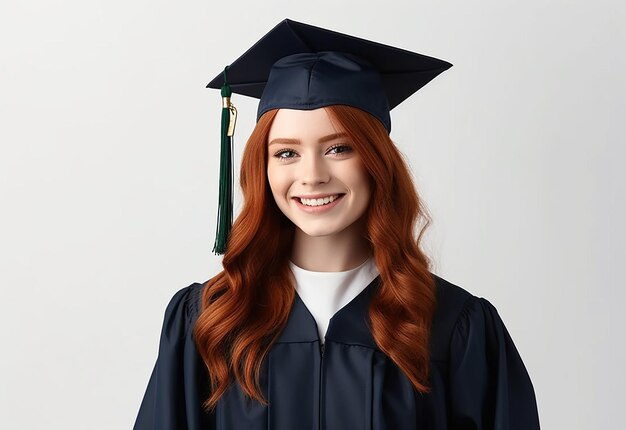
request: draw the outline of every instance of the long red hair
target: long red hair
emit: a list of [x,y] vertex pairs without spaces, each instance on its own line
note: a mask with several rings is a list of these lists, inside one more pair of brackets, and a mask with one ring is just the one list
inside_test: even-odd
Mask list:
[[[295,227],[276,205],[266,175],[268,156],[267,142],[269,131],[277,110],[272,110],[261,116],[248,141],[242,157],[240,179],[244,203],[242,211],[233,223],[222,263],[225,269],[209,280],[203,290],[201,311],[194,328],[195,342],[210,375],[211,395],[204,403],[205,409],[213,409],[228,387],[230,376],[234,378],[247,395],[266,405],[259,383],[260,370],[264,359],[286,324],[295,296],[293,281],[288,264]],[[427,383],[430,370],[429,349],[430,327],[435,308],[435,288],[428,257],[420,250],[420,241],[431,220],[416,190],[403,155],[397,148],[380,121],[362,110],[348,106],[335,105],[326,107],[332,121],[347,133],[351,144],[360,157],[371,178],[372,194],[366,215],[366,233],[380,276],[381,284],[369,307],[370,328],[377,345],[404,373],[418,392],[427,393],[430,389]]]

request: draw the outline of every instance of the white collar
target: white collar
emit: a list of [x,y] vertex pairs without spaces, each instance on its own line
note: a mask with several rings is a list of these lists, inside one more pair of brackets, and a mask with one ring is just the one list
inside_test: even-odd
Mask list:
[[346,271],[334,272],[321,272],[304,270],[289,260],[289,265],[294,275],[296,282],[295,288],[298,294],[316,321],[320,341],[323,342],[330,318],[340,309],[350,302],[354,298],[379,275],[373,256],[370,257],[357,267]]

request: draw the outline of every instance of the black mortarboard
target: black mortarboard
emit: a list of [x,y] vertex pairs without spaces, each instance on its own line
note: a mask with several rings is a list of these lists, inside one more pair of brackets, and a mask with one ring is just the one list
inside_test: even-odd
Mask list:
[[389,111],[395,107],[438,75],[452,66],[449,62],[398,48],[313,26],[285,19],[264,36],[208,84],[207,88],[221,89],[223,99],[222,122],[222,139],[220,173],[220,191],[216,240],[213,252],[224,254],[232,219],[232,139],[236,111],[230,102],[230,96],[232,92],[260,99],[256,120],[269,109],[284,108],[308,110],[336,104],[348,105],[364,110],[380,120],[387,130],[391,130]]

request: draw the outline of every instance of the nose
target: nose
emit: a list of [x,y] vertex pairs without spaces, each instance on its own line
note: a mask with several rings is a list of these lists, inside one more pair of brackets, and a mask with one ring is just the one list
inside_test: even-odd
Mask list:
[[301,169],[300,178],[302,185],[315,185],[321,183],[328,182],[330,179],[329,170],[323,157],[313,156],[304,157],[300,165]]

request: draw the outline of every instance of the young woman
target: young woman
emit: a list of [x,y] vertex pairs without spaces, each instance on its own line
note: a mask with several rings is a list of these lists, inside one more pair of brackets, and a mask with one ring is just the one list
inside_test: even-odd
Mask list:
[[[491,303],[431,273],[419,243],[429,221],[402,155],[390,138],[389,110],[451,65],[442,61],[285,19],[229,68],[229,72],[208,85],[222,87],[225,97],[229,96],[227,77],[233,91],[261,98],[256,125],[244,149],[240,178],[245,205],[227,235],[222,272],[204,283],[195,283],[177,292],[167,306],[157,358],[134,429],[394,429],[467,429],[530,430],[540,428],[532,382],[502,320]],[[407,68],[389,72],[389,64]]]

